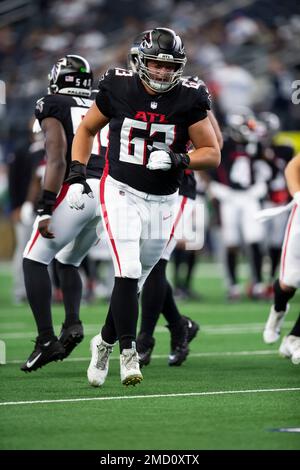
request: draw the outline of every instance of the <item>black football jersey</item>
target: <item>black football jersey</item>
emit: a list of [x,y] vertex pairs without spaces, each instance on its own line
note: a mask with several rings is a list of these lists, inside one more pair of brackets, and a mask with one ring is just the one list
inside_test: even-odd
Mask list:
[[111,177],[136,189],[147,193],[161,195],[174,193],[178,189],[183,177],[183,169],[172,169],[168,171],[157,170],[153,171],[146,168],[150,152],[156,149],[171,149],[175,152],[186,152],[189,139],[188,130],[189,126],[205,118],[210,107],[209,95],[205,86],[196,83],[192,84],[181,82],[169,92],[155,95],[151,95],[147,93],[138,75],[128,70],[116,68],[108,71],[101,79],[99,83],[99,92],[96,98],[96,103],[100,111],[109,118],[109,146],[107,154],[108,160],[108,171]]
[[222,158],[220,166],[215,170],[208,171],[212,178],[221,183],[234,189],[241,190],[247,190],[254,184],[257,182],[258,171],[258,158],[247,150],[247,145],[235,142],[232,138],[229,137],[224,140],[224,144],[221,153]]
[[[69,172],[69,167],[71,160],[71,151],[73,139],[78,126],[92,104],[93,100],[85,98],[68,95],[58,94],[53,94],[51,95],[47,95],[37,101],[35,111],[35,115],[39,122],[48,117],[54,118],[60,121],[64,128],[67,141],[67,152],[66,157],[67,167],[65,177],[66,178]],[[97,178],[101,177],[105,162],[105,152],[107,144],[106,138],[102,149],[102,133],[95,136],[92,152],[87,168],[87,177]]]
[[270,200],[275,203],[280,205],[285,204],[290,200],[290,195],[288,191],[284,174],[284,171],[287,164],[294,156],[294,147],[287,145],[271,145],[269,148],[262,150],[265,160],[264,160],[268,165],[270,169],[270,177],[268,181],[268,195]]
[[[187,197],[194,200],[196,199],[197,191],[197,184],[195,176],[193,170],[186,169],[179,189],[179,194]],[[186,76],[181,78],[181,80],[185,86],[194,87],[193,83],[196,83],[196,86],[199,85],[205,89],[209,96],[209,92],[206,86],[205,82],[204,82],[196,76]]]
[[185,196],[191,199],[196,199],[196,181],[193,170],[187,169],[183,171],[185,172],[184,173],[181,184],[179,188],[179,193],[180,195]]

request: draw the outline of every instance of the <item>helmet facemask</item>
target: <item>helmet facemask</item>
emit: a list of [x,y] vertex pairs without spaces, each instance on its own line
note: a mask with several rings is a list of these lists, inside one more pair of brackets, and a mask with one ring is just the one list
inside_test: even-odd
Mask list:
[[[181,78],[186,61],[186,59],[175,59],[171,57],[167,59],[165,54],[160,54],[156,56],[147,55],[140,52],[138,59],[139,59],[139,63],[138,72],[141,79],[150,89],[158,93],[166,92],[170,90],[177,85]],[[155,71],[151,70],[147,65],[149,61],[154,61],[159,62],[170,63],[170,65],[174,65],[174,70],[169,72],[165,71],[163,78],[154,77]],[[159,72],[156,73],[159,75]]]
[[[179,36],[172,30],[165,28],[155,28],[154,30],[146,32],[138,50],[138,73],[141,80],[152,90],[157,93],[167,92],[178,84],[183,73],[183,70],[186,63],[186,57],[183,44]],[[162,75],[159,70],[151,70],[148,65],[149,61],[158,62],[172,65],[173,69],[168,72],[166,69]]]

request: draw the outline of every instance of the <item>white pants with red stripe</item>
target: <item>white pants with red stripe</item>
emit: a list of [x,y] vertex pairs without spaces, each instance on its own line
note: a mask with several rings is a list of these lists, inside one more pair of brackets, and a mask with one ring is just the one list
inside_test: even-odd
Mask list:
[[87,181],[93,191],[94,199],[85,196],[85,206],[83,210],[75,210],[70,208],[66,200],[68,185],[63,186],[58,196],[51,220],[50,228],[56,238],[48,239],[41,236],[37,229],[38,220],[34,221],[33,230],[31,236],[24,251],[23,257],[48,265],[50,264],[54,257],[64,264],[70,264],[75,266],[79,266],[91,247],[103,234],[99,201],[100,183],[99,179],[88,179]]
[[292,209],[286,228],[282,250],[280,272],[280,280],[289,287],[300,288],[300,208],[296,203]]
[[[266,245],[271,248],[276,248],[280,249],[282,246],[285,234],[285,228],[286,228],[289,216],[289,212],[287,211],[282,213],[268,219],[264,221],[265,239]],[[263,207],[267,209],[268,208],[274,208],[279,207],[278,204],[274,204],[273,202],[267,201]]]
[[102,178],[100,195],[103,224],[106,230],[115,271],[115,276],[138,279],[138,287],[140,291],[144,282],[154,265],[158,262],[169,239],[174,220],[178,198],[178,193],[164,196],[151,195],[134,189],[108,176]]
[[195,205],[195,201],[185,196],[180,195],[178,198],[177,207],[176,207],[174,224],[171,231],[171,235],[166,247],[163,253],[161,258],[165,260],[169,261],[172,253],[175,248],[178,241],[189,240],[191,232],[192,215]]
[[258,199],[252,195],[250,191],[231,190],[230,196],[223,200],[221,198],[220,203],[221,227],[223,241],[226,247],[235,246],[239,246],[243,240],[246,244],[260,243],[263,239],[264,235],[264,229],[262,223],[256,220],[255,217],[256,213],[261,209],[260,204]]

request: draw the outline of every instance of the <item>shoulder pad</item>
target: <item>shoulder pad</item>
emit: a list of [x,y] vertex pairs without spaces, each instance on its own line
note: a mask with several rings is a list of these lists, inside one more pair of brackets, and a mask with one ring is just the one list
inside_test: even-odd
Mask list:
[[109,69],[100,77],[98,87],[99,89],[105,87],[112,81],[116,78],[121,77],[131,77],[135,74],[134,73],[133,71],[121,68],[116,68],[112,69]]

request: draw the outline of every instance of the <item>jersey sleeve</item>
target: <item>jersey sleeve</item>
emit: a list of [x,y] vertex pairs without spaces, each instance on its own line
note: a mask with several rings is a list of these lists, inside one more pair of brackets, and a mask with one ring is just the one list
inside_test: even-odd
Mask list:
[[35,111],[35,116],[38,120],[40,124],[45,118],[51,117],[61,121],[63,120],[63,113],[62,106],[58,104],[57,100],[56,100],[54,95],[47,95],[37,101]]
[[112,87],[112,82],[114,73],[114,69],[110,69],[100,78],[98,86],[98,92],[95,99],[96,104],[101,113],[103,113],[106,117],[111,118],[113,115],[113,108],[111,100],[111,95],[110,91]]
[[188,120],[187,124],[189,126],[193,124],[206,118],[207,116],[207,111],[211,109],[211,100],[210,95],[206,86],[202,83],[199,83],[199,88],[194,90],[193,91],[193,99],[188,115]]

